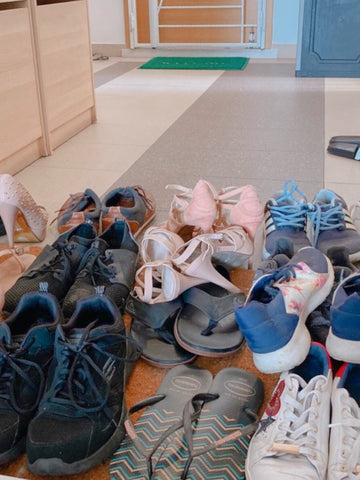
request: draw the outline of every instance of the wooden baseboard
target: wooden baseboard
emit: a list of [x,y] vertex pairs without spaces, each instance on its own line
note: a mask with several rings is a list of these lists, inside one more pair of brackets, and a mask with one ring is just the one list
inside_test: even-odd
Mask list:
[[17,173],[23,169],[31,164],[42,156],[44,156],[44,150],[43,143],[42,139],[38,139],[33,142],[22,148],[16,152],[12,154],[6,158],[1,160],[0,167],[0,174],[7,173],[13,175]]
[[84,112],[59,127],[55,129],[50,132],[51,141],[51,145],[53,149],[55,149],[62,144],[77,134],[90,125],[96,120],[94,108],[90,108]]

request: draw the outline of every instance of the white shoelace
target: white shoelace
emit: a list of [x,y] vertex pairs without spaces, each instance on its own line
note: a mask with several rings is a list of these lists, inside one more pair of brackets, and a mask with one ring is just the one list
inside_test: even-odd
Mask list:
[[286,379],[287,385],[287,392],[282,401],[285,406],[283,421],[279,424],[277,434],[274,439],[271,449],[276,454],[286,454],[303,455],[307,457],[312,464],[319,457],[323,456],[322,452],[318,447],[317,442],[318,420],[320,416],[319,410],[321,401],[322,386],[328,381],[322,376],[314,377],[308,384],[300,377],[296,375],[291,375]]

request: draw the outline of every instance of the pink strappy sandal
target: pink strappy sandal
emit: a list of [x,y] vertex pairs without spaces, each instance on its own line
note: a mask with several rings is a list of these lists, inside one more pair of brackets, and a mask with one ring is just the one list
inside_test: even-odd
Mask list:
[[264,216],[264,209],[256,190],[254,186],[250,185],[246,185],[242,187],[238,187],[232,186],[223,188],[219,193],[219,216],[216,221],[217,229],[226,227],[232,225],[238,225],[243,227],[247,232],[253,241],[258,227],[262,221]]
[[180,235],[185,240],[189,240],[194,234],[203,233],[208,233],[212,231],[212,227],[217,215],[217,199],[218,195],[216,190],[210,182],[203,180],[199,180],[193,189],[177,185],[167,185],[165,188],[179,190],[178,194],[174,195],[170,208],[168,220],[162,226],[167,229]]

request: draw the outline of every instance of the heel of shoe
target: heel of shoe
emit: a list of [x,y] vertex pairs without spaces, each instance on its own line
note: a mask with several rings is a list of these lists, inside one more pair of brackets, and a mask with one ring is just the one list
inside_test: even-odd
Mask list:
[[8,241],[9,247],[12,248],[14,244],[14,239],[15,221],[17,214],[18,208],[13,205],[5,203],[0,203],[0,215],[2,219],[6,233]]
[[176,271],[174,268],[168,265],[165,265],[163,270],[162,283],[162,289],[163,295],[167,301],[171,301],[177,298],[186,290],[190,288],[207,282],[204,279],[196,277],[188,276]]

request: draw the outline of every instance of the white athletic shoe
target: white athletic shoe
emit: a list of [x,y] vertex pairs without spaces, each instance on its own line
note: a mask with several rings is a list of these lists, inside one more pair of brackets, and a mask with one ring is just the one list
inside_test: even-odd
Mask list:
[[250,443],[246,464],[246,480],[325,480],[328,460],[328,448],[331,388],[332,384],[332,371],[330,359],[324,347],[317,343],[312,343],[309,354],[303,363],[294,369],[282,374],[257,429]]
[[345,364],[338,372],[334,380],[331,400],[332,402],[332,417],[329,454],[328,471],[328,480],[358,480],[360,477],[360,409],[359,405],[360,397],[359,385],[360,375],[360,365],[356,364]]

